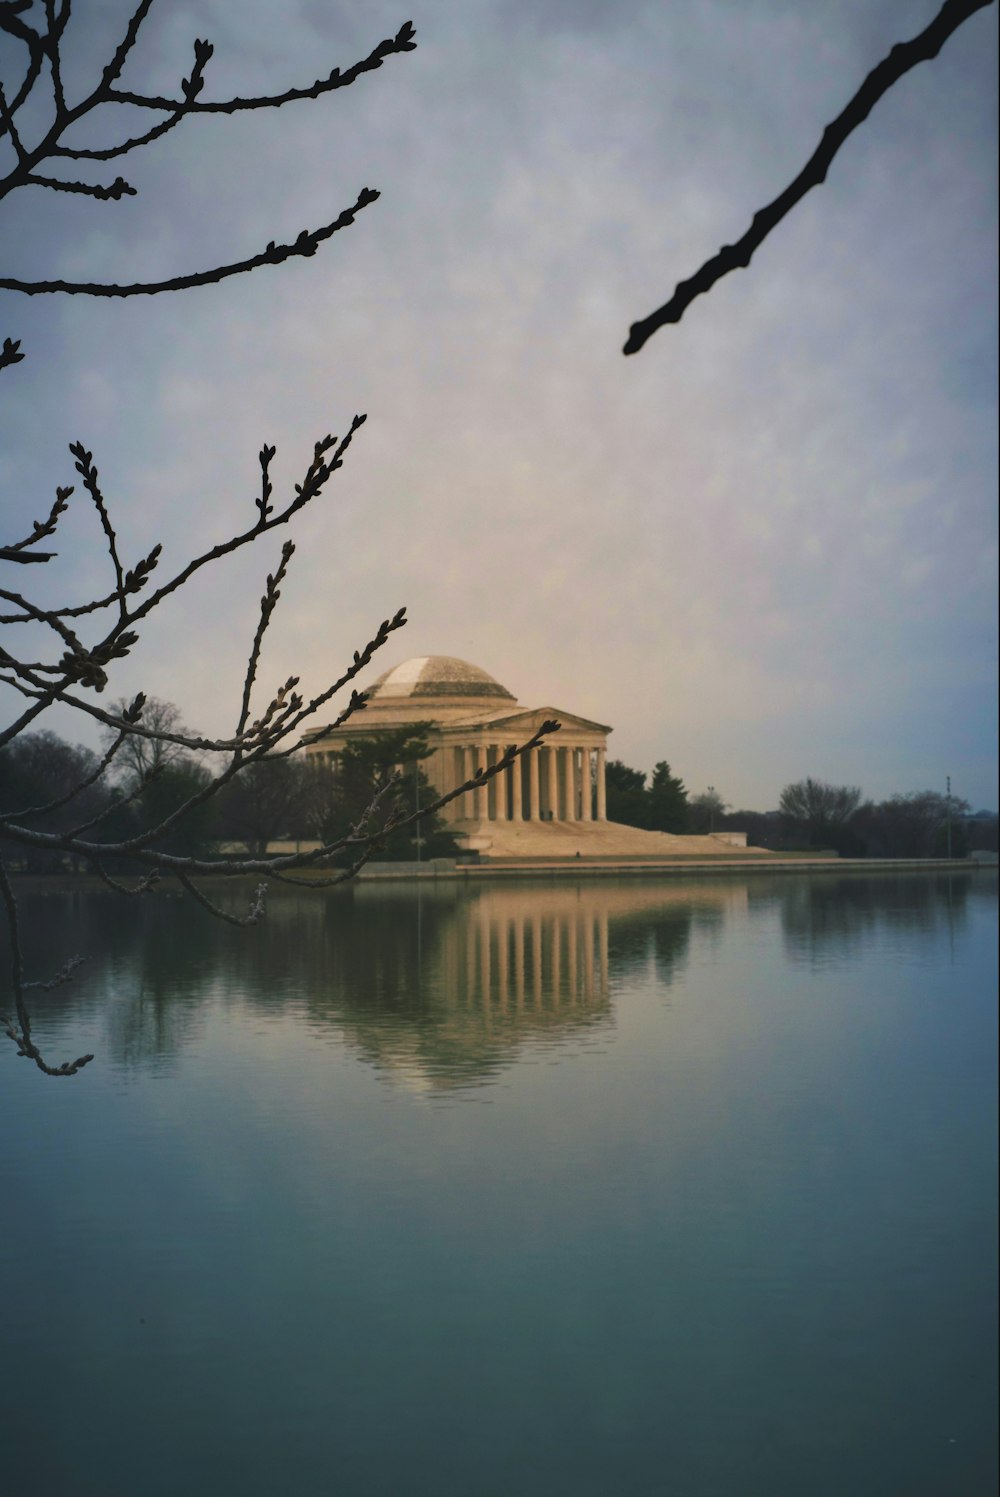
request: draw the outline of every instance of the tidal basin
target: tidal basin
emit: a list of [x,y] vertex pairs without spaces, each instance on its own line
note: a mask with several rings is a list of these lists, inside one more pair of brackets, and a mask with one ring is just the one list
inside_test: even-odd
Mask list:
[[7,1047],[0,1055],[4,1446],[3,1491],[35,1497],[322,1494],[344,1497],[646,1497],[974,1497],[996,1489],[996,872],[783,875],[363,885],[322,894],[275,890],[265,924],[245,933],[221,926],[181,899],[129,902],[88,891],[21,891],[28,962],[50,971],[76,951],[88,958],[74,985],[35,997],[35,1036],[55,1061],[92,1049],[98,1058],[77,1078],[49,1081]]

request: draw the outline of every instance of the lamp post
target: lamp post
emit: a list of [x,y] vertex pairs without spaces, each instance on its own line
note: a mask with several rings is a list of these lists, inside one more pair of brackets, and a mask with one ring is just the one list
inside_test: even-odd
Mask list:
[[710,798],[709,806],[710,826],[710,835],[714,833],[715,800],[716,794],[715,787],[709,784],[707,793]]
[[[419,761],[414,760],[414,802],[415,810],[419,815],[420,807],[419,784]],[[415,824],[416,862],[421,863],[422,837],[419,819]]]
[[946,777],[947,792],[946,799],[946,836],[947,858],[951,861],[952,853],[951,807],[951,782],[950,775]]

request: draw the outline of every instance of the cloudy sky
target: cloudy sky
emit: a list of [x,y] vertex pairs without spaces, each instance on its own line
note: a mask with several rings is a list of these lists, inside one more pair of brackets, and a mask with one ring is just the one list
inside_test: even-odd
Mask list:
[[[382,669],[409,655],[456,654],[485,667],[527,704],[563,708],[613,725],[612,754],[641,769],[665,757],[694,792],[711,783],[735,806],[770,807],[787,781],[809,774],[881,795],[951,783],[975,805],[996,805],[996,624],[996,7],[976,17],[888,96],[840,154],[830,175],[740,271],[629,360],[620,353],[626,333],[790,181],[869,68],[934,15],[934,0],[421,0],[415,50],[323,101],[249,115],[189,121],[152,150],[94,174],[129,176],[140,196],[107,205],[28,188],[6,204],[0,234],[3,274],[43,278],[150,280],[240,258],[330,220],[367,184],[382,197],[315,256],[183,295],[119,302],[0,294],[0,335],[22,338],[27,360],[0,376],[0,486],[11,531],[46,511],[56,485],[74,478],[66,443],[80,437],[94,452],[130,559],[161,539],[170,565],[252,519],[261,441],[275,443],[278,494],[300,479],[315,438],[369,414],[343,471],[294,531],[299,548],[261,675],[270,686],[295,669],[317,690],[401,603],[412,621],[383,651]],[[159,0],[125,79],[174,94],[196,35],[216,44],[204,97],[274,91],[350,64],[409,17],[386,1]],[[170,697],[201,731],[231,730],[261,582],[281,546],[277,535],[167,609],[112,686]],[[68,41],[70,88],[82,91],[123,28],[129,5],[77,0]],[[107,562],[94,516],[80,503],[61,540],[66,590],[105,587]],[[130,111],[95,126],[103,144]]]

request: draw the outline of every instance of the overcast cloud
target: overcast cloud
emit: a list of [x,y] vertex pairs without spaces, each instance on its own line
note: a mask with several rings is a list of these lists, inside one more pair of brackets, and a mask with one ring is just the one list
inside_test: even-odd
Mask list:
[[[238,258],[333,218],[367,184],[383,196],[314,256],[201,291],[126,303],[0,296],[0,336],[22,337],[27,360],[1,376],[0,480],[11,531],[45,512],[56,484],[74,477],[66,443],[79,436],[95,452],[131,558],[161,539],[173,564],[251,517],[262,440],[277,444],[276,476],[288,487],[306,465],[315,437],[370,416],[326,498],[296,526],[299,549],[261,675],[270,685],[296,669],[318,689],[401,603],[412,621],[384,650],[380,670],[409,655],[456,654],[487,668],[528,706],[554,706],[613,724],[612,754],[642,769],[665,757],[693,791],[712,783],[734,805],[771,807],[785,782],[808,774],[861,785],[872,796],[945,785],[979,805],[996,805],[996,147],[996,7],[976,17],[887,97],[841,153],[830,175],[754,257],[630,360],[619,352],[631,321],[650,312],[796,174],[826,124],[889,47],[927,24],[937,0],[827,0],[807,6],[775,1],[426,0],[414,15],[419,49],[325,100],[245,117],[189,122],[127,169],[141,196],[115,205],[22,191],[0,225],[0,252],[8,274],[144,280]],[[273,90],[353,62],[408,17],[386,4],[196,0],[155,8],[129,78],[174,91],[197,35],[216,43],[205,96]],[[280,536],[191,591],[114,678],[114,695],[141,689],[174,700],[202,731],[231,729],[261,581],[280,549]],[[130,7],[81,1],[74,8],[77,77],[98,66]],[[61,543],[80,588],[101,586],[106,561],[93,517],[80,504]]]

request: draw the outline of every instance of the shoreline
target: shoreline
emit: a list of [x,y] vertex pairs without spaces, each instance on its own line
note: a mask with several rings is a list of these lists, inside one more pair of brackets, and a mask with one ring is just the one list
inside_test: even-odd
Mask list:
[[[388,882],[440,882],[472,884],[486,880],[522,879],[567,880],[632,877],[650,879],[751,874],[940,872],[998,871],[998,859],[851,859],[832,857],[774,855],[774,859],[758,857],[701,859],[694,856],[667,860],[549,861],[462,864],[443,859],[425,863],[368,864],[355,878],[335,885],[336,872],[330,871],[330,889]],[[14,887],[24,893],[88,892],[115,893],[97,875],[84,873],[13,873]],[[199,874],[198,884],[217,887],[245,884],[251,887],[267,876],[262,874]],[[168,875],[151,891],[179,898],[182,892]],[[285,888],[300,882],[293,871],[285,875]],[[310,878],[322,877],[326,870],[318,869],[304,872]],[[278,892],[283,885],[270,883],[271,893]]]

